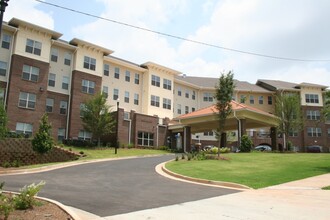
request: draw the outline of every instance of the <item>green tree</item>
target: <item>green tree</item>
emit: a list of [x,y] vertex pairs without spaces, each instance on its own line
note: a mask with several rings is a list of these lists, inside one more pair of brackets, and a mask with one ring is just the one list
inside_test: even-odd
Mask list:
[[226,118],[231,114],[232,110],[231,102],[234,90],[234,86],[235,87],[233,78],[234,76],[232,71],[230,71],[226,74],[222,73],[219,79],[218,83],[216,87],[216,95],[215,93],[216,102],[215,109],[216,107],[218,118],[218,127],[217,132],[219,142],[218,147],[218,158],[220,155],[220,151],[222,135],[224,133]]
[[322,116],[323,121],[330,121],[330,90],[329,90],[325,92],[324,97],[324,103],[322,111],[322,114],[323,118]]
[[81,111],[83,126],[85,130],[92,133],[93,137],[94,138],[98,140],[98,146],[100,146],[100,141],[102,136],[109,134],[113,131],[113,128],[115,124],[115,122],[112,117],[110,109],[110,106],[106,104],[106,98],[103,94],[99,93],[98,93],[90,99],[84,102],[84,108],[81,109]]
[[3,139],[6,135],[8,131],[7,126],[8,119],[7,114],[5,110],[4,105],[2,100],[0,100],[0,139]]
[[276,97],[275,109],[275,113],[278,118],[278,128],[279,132],[283,134],[284,144],[284,148],[288,147],[287,146],[286,137],[288,137],[289,133],[292,132],[298,132],[302,130],[303,128],[303,121],[301,107],[300,98],[299,94],[295,93],[285,93],[281,92],[283,93],[278,93]]
[[43,154],[49,151],[53,148],[54,144],[53,138],[52,138],[51,134],[51,130],[52,126],[51,125],[48,121],[48,117],[46,113],[45,113],[40,120],[39,129],[35,136],[32,140],[32,144],[33,150],[41,154]]

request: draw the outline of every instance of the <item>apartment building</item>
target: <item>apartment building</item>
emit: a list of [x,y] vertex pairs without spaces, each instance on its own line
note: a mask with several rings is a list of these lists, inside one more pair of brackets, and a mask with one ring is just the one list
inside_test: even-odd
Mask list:
[[[217,78],[194,77],[186,76],[179,71],[151,62],[137,64],[114,56],[112,50],[75,38],[68,42],[60,39],[63,34],[14,18],[7,23],[4,21],[1,39],[0,58],[0,85],[2,89],[0,95],[4,100],[9,120],[9,130],[32,135],[37,131],[42,114],[47,112],[53,127],[52,132],[54,139],[60,141],[66,138],[75,138],[87,140],[92,139],[92,134],[83,129],[80,113],[84,102],[100,91],[107,96],[107,102],[119,116],[119,127],[117,136],[121,144],[130,144],[152,146],[158,146],[168,144],[168,136],[173,138],[175,134],[171,134],[167,126],[170,120],[184,114],[190,113],[209,106],[215,103],[214,95]],[[301,93],[301,97],[308,97],[302,105],[309,122],[306,132],[302,134],[307,137],[312,136],[308,141],[296,143],[302,146],[313,143],[328,145],[330,132],[328,125],[312,125],[312,118],[319,118],[319,111],[323,104],[322,99],[322,93],[326,87],[312,84],[289,84],[284,87]],[[260,80],[255,84],[236,80],[233,100],[237,101],[269,113],[274,113],[275,95],[284,88],[273,85],[275,81]],[[214,134],[210,128],[201,133],[192,134],[192,139],[206,141],[214,141]],[[252,129],[247,130],[252,134],[258,131],[261,137],[270,131],[268,127],[262,128]],[[328,128],[328,135],[323,135],[326,131]]]

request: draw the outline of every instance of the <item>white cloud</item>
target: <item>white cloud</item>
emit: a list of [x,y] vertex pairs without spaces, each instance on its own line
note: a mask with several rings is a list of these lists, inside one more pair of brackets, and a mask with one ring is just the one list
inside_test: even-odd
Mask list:
[[14,17],[49,29],[54,29],[54,21],[51,13],[49,14],[42,11],[36,8],[37,5],[42,4],[33,0],[13,0],[8,2],[8,5],[4,14],[4,20],[7,21]]

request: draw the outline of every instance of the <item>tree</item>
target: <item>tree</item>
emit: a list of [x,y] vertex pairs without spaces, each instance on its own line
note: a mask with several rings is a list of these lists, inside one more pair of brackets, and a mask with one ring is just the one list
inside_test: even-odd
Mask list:
[[222,135],[224,133],[226,118],[231,114],[232,110],[231,102],[234,90],[234,83],[232,70],[227,73],[228,74],[222,73],[219,79],[218,84],[216,87],[216,92],[215,97],[217,101],[215,107],[218,113],[218,130],[217,130],[219,137],[218,154],[218,158],[220,155],[220,151]]
[[253,143],[251,139],[248,135],[246,135],[246,134],[242,136],[241,140],[240,151],[243,152],[250,152],[253,145]]
[[277,94],[276,98],[275,109],[275,113],[278,118],[279,122],[278,126],[279,132],[283,134],[284,146],[284,148],[287,147],[286,139],[291,131],[292,132],[297,132],[302,130],[303,128],[303,123],[301,107],[299,94],[295,93],[282,93],[284,92]]
[[100,140],[102,136],[109,134],[113,131],[113,128],[115,124],[115,122],[112,117],[110,109],[110,106],[106,104],[106,98],[103,94],[99,93],[95,95],[95,96],[88,100],[83,103],[85,107],[81,109],[82,120],[84,129],[87,131],[92,133],[93,137],[94,138],[98,140],[98,146],[100,146]]
[[54,144],[53,138],[52,138],[51,134],[51,130],[52,126],[51,125],[48,121],[48,117],[46,113],[45,113],[40,120],[39,129],[35,136],[32,140],[32,144],[33,150],[41,154],[47,153],[49,151],[53,148]]
[[0,100],[0,139],[2,139],[6,136],[8,129],[7,130],[7,125],[8,119],[7,114],[4,107],[3,102],[4,101]]
[[322,120],[325,121],[330,121],[330,90],[329,90],[325,92],[324,97],[324,102],[322,112],[322,117],[323,115]]

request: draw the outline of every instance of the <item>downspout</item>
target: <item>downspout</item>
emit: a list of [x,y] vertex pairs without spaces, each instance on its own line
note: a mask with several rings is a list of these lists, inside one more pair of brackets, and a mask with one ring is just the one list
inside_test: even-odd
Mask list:
[[[284,90],[282,90],[281,93],[282,99],[281,103],[282,109],[282,115],[283,125],[283,129],[285,130],[284,113],[283,108],[284,108],[283,103],[283,94]],[[283,151],[286,150],[286,136],[285,132],[284,130],[283,134]]]
[[159,125],[158,123],[156,129],[157,137],[156,142],[156,146],[159,147]]
[[13,40],[10,47],[10,56],[8,64],[8,72],[6,76],[6,82],[7,80],[6,87],[6,91],[5,91],[6,93],[4,99],[4,109],[6,109],[7,98],[9,93],[8,94],[9,84],[11,82],[9,82],[11,67],[12,58],[14,45],[14,41],[16,41],[16,37],[15,37],[18,31],[18,29],[16,29],[13,35]]
[[132,144],[131,143],[131,123],[132,123],[131,119],[128,119],[129,123],[129,127],[128,136],[128,145]]
[[186,150],[186,127],[184,127],[184,131],[183,134],[184,132],[183,139],[183,149],[185,154]]
[[76,53],[78,49],[78,46],[73,53],[71,58],[72,62],[70,68],[71,77],[69,85],[69,94],[68,105],[67,114],[66,131],[66,135],[65,133],[66,139],[68,139],[69,129],[69,124],[71,108],[71,86],[73,81],[72,79],[72,75],[74,74],[72,74],[74,63],[74,56]]

